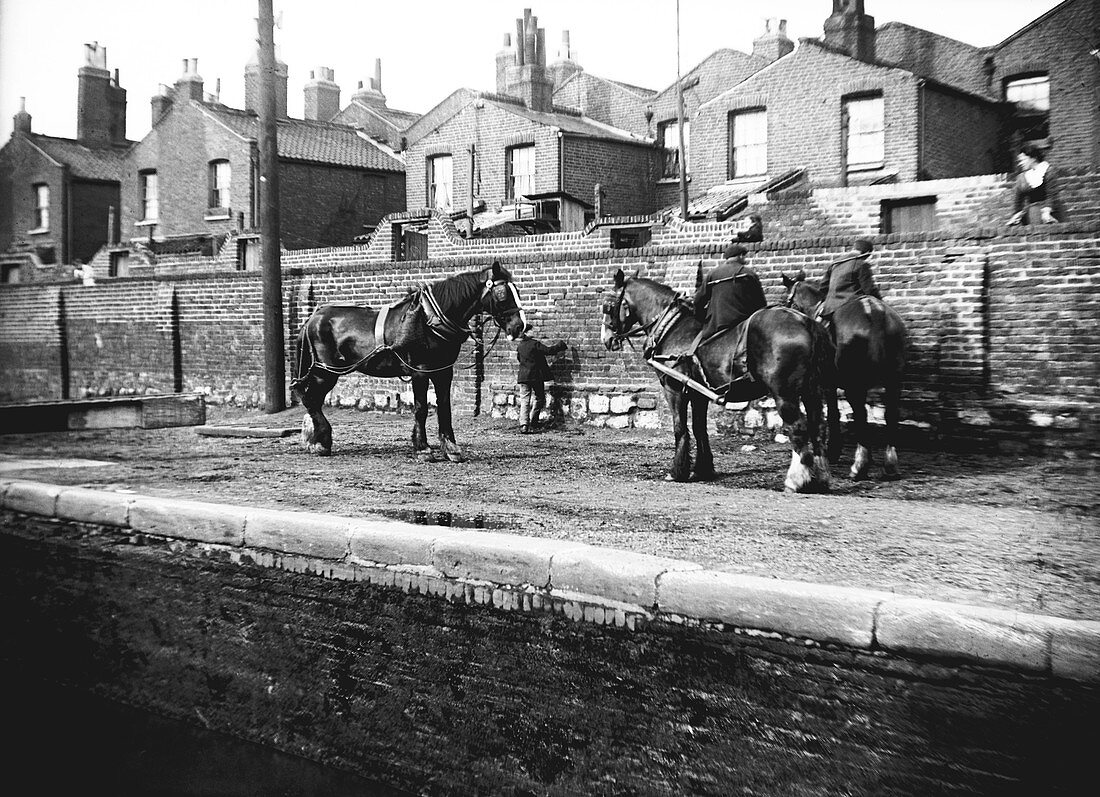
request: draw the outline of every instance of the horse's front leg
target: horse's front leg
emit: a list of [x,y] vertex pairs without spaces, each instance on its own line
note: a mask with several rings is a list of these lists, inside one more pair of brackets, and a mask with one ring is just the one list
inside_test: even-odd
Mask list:
[[712,451],[710,445],[707,424],[707,416],[710,400],[704,397],[693,393],[690,400],[692,419],[692,429],[694,433],[696,442],[696,457],[694,471],[694,478],[698,481],[708,481],[714,479],[715,475]]
[[785,489],[794,492],[806,492],[814,481],[814,454],[809,442],[807,420],[801,409],[798,398],[777,397],[777,409],[784,423],[784,430],[789,439],[792,453],[792,459],[784,483]]
[[327,456],[331,454],[332,444],[332,428],[322,411],[325,397],[337,383],[337,376],[310,374],[302,385],[295,390],[307,413],[303,418],[301,435],[303,444],[309,453]]
[[[809,440],[813,454],[813,481],[817,488],[824,491],[830,490],[831,482],[831,474],[827,455],[829,434],[823,407],[823,397],[818,389],[807,390],[803,397]],[[835,404],[835,389],[833,395],[833,404]]]
[[845,393],[852,410],[853,424],[853,432],[856,442],[855,456],[850,471],[850,477],[854,480],[861,480],[866,478],[873,459],[868,444],[869,426],[867,422],[866,389],[862,388],[845,389]]
[[463,462],[465,458],[456,440],[452,424],[452,415],[451,392],[453,377],[453,369],[447,369],[431,375],[436,393],[438,427],[440,446],[447,459],[453,462]]
[[411,378],[414,398],[414,420],[412,434],[412,441],[415,454],[422,461],[435,461],[435,456],[427,440],[426,431],[426,420],[428,412],[428,405],[427,394],[429,381],[427,375],[417,374]]
[[665,395],[673,418],[675,441],[675,451],[672,467],[667,479],[682,482],[687,481],[690,476],[691,468],[690,435],[688,429],[687,416],[689,401],[678,384],[673,384],[666,382],[664,386]]

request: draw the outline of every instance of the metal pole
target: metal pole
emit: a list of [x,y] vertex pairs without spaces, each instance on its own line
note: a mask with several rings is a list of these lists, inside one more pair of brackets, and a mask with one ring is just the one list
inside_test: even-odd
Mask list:
[[688,198],[686,176],[686,155],[684,135],[684,107],[683,86],[681,78],[680,47],[680,2],[677,0],[676,9],[677,76],[679,159],[679,184],[681,211],[681,218],[685,223],[688,219]]
[[285,386],[285,355],[281,271],[279,212],[280,207],[277,153],[277,132],[272,0],[259,0],[258,36],[260,77],[260,102],[258,147],[259,153],[259,191],[261,240],[265,402],[266,413],[275,413],[286,409]]

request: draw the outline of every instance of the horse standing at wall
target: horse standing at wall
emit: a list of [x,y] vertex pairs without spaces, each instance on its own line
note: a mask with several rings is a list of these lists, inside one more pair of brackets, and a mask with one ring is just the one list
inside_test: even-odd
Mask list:
[[[707,385],[730,384],[734,378],[735,336],[729,333],[709,343],[693,357],[676,357],[689,349],[702,326],[674,289],[653,280],[638,277],[626,278],[620,268],[613,279],[616,296],[603,304],[602,342],[610,350],[621,350],[623,339],[645,336],[645,357],[658,373],[673,419],[676,448],[669,478],[684,482],[693,474],[687,414],[691,407],[691,429],[696,439],[694,477],[701,481],[715,476],[706,419],[709,402],[723,397]],[[738,396],[736,401],[770,394],[774,399],[791,446],[792,460],[784,482],[785,489],[796,493],[829,488],[830,476],[826,455],[826,426],[823,415],[823,394],[835,393],[831,346],[823,330],[808,317],[785,308],[772,306],[756,311],[746,323],[747,367],[754,380],[756,394]],[[662,365],[662,359],[677,363],[672,367]]]
[[[839,307],[833,315],[836,344],[836,364],[838,384],[851,407],[857,446],[850,474],[853,479],[865,478],[872,462],[866,403],[868,391],[882,388],[885,408],[884,471],[885,478],[898,478],[896,442],[899,427],[900,395],[906,361],[907,331],[904,322],[896,312],[881,300],[870,296],[862,296],[849,301]],[[822,292],[805,281],[805,272],[800,271],[794,278],[783,275],[783,283],[788,292],[787,305],[812,317],[824,298]],[[830,460],[837,463],[840,453],[840,425],[835,396],[826,396],[829,401]]]
[[322,410],[324,400],[341,376],[354,371],[375,377],[410,378],[414,394],[413,447],[418,456],[425,459],[436,459],[425,432],[429,381],[435,387],[440,451],[452,462],[464,461],[453,433],[451,395],[454,367],[463,343],[471,333],[468,324],[476,312],[490,315],[509,339],[519,338],[528,325],[512,275],[497,262],[490,268],[460,274],[432,283],[425,283],[396,304],[377,310],[359,306],[332,304],[318,307],[301,328],[297,340],[297,356],[291,388],[306,410],[302,430],[303,443],[311,453],[330,455],[332,447],[332,429]]

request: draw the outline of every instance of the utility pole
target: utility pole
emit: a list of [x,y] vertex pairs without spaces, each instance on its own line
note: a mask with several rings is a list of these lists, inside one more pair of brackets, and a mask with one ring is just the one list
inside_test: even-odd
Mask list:
[[275,85],[275,59],[273,35],[274,22],[272,0],[259,0],[258,36],[260,77],[259,150],[259,195],[261,240],[265,402],[265,411],[270,414],[286,410],[285,385],[285,348],[284,344],[279,214],[280,208],[277,151],[277,127]]
[[681,220],[686,223],[688,219],[688,198],[686,178],[686,151],[684,133],[684,108],[683,85],[681,77],[680,46],[680,2],[677,0],[676,7],[676,23],[677,65],[676,70],[677,82],[678,114],[679,184],[681,211]]

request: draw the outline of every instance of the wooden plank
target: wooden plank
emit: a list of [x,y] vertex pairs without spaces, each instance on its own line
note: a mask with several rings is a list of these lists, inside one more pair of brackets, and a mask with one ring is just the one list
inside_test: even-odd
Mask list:
[[271,428],[236,426],[200,426],[195,429],[198,435],[212,437],[227,437],[278,438],[291,436],[299,432],[299,428]]

